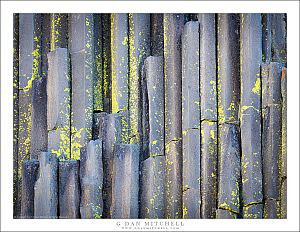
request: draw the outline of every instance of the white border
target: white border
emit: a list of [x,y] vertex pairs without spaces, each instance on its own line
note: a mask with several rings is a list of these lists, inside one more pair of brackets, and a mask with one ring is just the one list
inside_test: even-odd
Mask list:
[[219,1],[221,2],[170,1],[160,2],[138,1],[131,2],[120,1],[102,2],[88,1],[80,2],[76,1],[72,2],[54,2],[44,1],[40,2],[10,1],[1,1],[1,7],[1,121],[1,224],[1,230],[41,231],[46,230],[70,230],[77,231],[94,230],[119,231],[116,221],[121,222],[125,220],[40,220],[12,219],[13,211],[12,204],[13,154],[12,156],[13,118],[12,68],[13,13],[54,13],[109,13],[113,12],[126,13],[130,12],[137,13],[147,12],[156,13],[168,12],[173,13],[177,12],[184,13],[234,13],[268,13],[288,13],[288,34],[287,38],[288,54],[288,148],[288,220],[282,220],[203,220],[184,220],[184,226],[179,230],[192,231],[203,230],[207,231],[218,230],[228,231],[255,230],[266,230],[275,231],[298,230],[299,226],[299,117],[299,13],[299,2],[276,1],[230,2]]

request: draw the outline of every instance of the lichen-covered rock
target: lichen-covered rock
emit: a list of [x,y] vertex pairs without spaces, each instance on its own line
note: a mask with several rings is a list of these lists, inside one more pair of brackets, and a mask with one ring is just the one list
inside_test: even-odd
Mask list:
[[[217,180],[218,172],[217,174],[218,166],[218,140],[217,135],[218,137],[217,126],[218,128],[217,122],[202,121],[201,126],[201,195],[202,199],[201,206],[202,210],[201,211],[201,218],[214,218],[215,216],[217,205],[217,200],[218,184]],[[222,140],[220,139],[219,143],[221,144]]]
[[129,72],[128,63],[129,59],[128,28],[128,18],[127,14],[111,14],[111,46],[111,91],[112,89],[111,97],[112,113],[117,113],[124,110],[128,110],[128,106],[129,98],[128,100],[129,78]]
[[252,204],[254,205],[244,206],[243,209],[243,218],[248,219],[262,219],[263,217],[263,204]]
[[68,50],[65,48],[59,48],[49,53],[48,54],[48,67],[47,90],[47,120],[48,130],[61,129],[69,129],[70,125],[70,86],[69,67]]
[[178,141],[172,141],[165,146],[166,162],[166,169],[165,192],[165,218],[171,219],[182,218],[182,193],[183,189],[182,182],[182,141],[180,140]]
[[220,126],[220,142],[219,155],[220,159],[219,161],[220,165],[219,174],[218,204],[218,208],[229,210],[236,213],[240,213],[240,190],[239,188],[241,180],[240,169],[241,169],[240,156],[240,149],[239,132],[237,126],[232,124],[225,124]]
[[198,19],[200,26],[200,84],[201,106],[201,119],[212,120],[217,120],[217,88],[216,65],[216,37],[215,14],[198,14]]
[[253,108],[248,108],[241,116],[241,151],[242,155],[241,160],[242,191],[242,197],[244,205],[252,203],[261,203],[263,200],[262,158],[261,147],[261,125],[260,123],[261,119],[260,112]]
[[218,91],[218,117],[219,123],[232,123],[237,124],[239,123],[240,89],[240,74],[239,33],[239,18],[238,14],[218,14],[218,31],[217,35],[218,43],[218,78],[217,76],[218,82],[217,81]]
[[182,130],[184,131],[188,129],[195,129],[200,127],[200,88],[199,65],[199,23],[196,21],[192,22],[189,22],[185,24],[182,36]]
[[141,186],[141,191],[140,216],[141,218],[156,219],[164,219],[164,206],[165,188],[164,184],[165,178],[165,156],[157,156],[155,157],[150,157],[143,161],[141,171],[142,169],[141,179],[142,177]]
[[168,143],[172,140],[176,140],[181,138],[182,124],[181,107],[182,109],[182,70],[181,47],[181,36],[183,31],[184,25],[184,14],[164,14],[164,21],[163,19],[164,27],[164,73],[165,77],[164,81],[165,91],[165,143]]
[[195,189],[191,188],[186,190],[183,192],[183,213],[182,218],[185,219],[200,219],[201,217],[201,196],[200,189]]

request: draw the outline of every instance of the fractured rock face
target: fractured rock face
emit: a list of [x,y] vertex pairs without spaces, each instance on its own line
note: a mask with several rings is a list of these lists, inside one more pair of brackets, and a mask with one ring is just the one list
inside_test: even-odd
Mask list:
[[217,135],[218,137],[217,128],[217,122],[203,121],[201,123],[201,199],[202,197],[201,206],[202,207],[201,214],[201,218],[214,218],[216,213],[217,203],[218,182],[217,181],[218,175],[217,170],[218,158]]
[[230,210],[238,214],[240,210],[240,205],[239,196],[240,192],[239,187],[241,179],[240,172],[240,151],[239,136],[239,132],[236,125],[228,124],[223,124],[220,129],[220,142],[221,140],[220,149],[220,164],[219,179],[218,202],[218,207],[223,209]]
[[65,48],[59,48],[49,53],[48,54],[48,67],[47,90],[47,120],[48,130],[59,129],[69,127],[70,119],[70,84],[69,69],[68,50]]

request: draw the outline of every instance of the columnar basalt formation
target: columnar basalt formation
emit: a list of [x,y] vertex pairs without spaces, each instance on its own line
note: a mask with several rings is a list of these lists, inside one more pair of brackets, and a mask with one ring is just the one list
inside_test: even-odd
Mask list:
[[23,14],[14,14],[13,52],[13,182],[14,218],[37,218],[134,219],[138,218],[157,219],[232,219],[287,218],[287,61],[286,57],[287,15],[282,13],[229,14],[129,13],[78,13]]

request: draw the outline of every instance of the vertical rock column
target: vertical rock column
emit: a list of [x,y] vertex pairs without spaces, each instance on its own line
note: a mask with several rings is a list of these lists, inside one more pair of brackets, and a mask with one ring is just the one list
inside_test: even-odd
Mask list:
[[141,85],[141,71],[144,61],[150,54],[150,14],[128,14],[129,28],[129,104],[130,126],[130,143],[136,143],[141,144],[142,122],[142,98]]
[[48,54],[48,65],[47,94],[47,114],[48,136],[48,151],[64,158],[70,158],[71,153],[70,148],[70,84],[69,67],[68,50],[65,48],[59,48],[49,53]]
[[281,194],[280,198],[281,206],[281,218],[287,218],[287,69],[283,67],[282,71],[281,84],[282,105],[282,143],[281,164]]
[[20,208],[17,201],[18,199],[18,190],[19,192],[18,185],[18,144],[19,122],[19,14],[14,14],[13,19],[13,75],[13,218],[17,218],[18,214],[20,214]]
[[240,187],[241,183],[240,166],[241,153],[240,148],[239,109],[240,101],[240,97],[239,44],[239,16],[236,14],[218,14],[217,28],[218,68],[217,84],[218,88],[218,107],[219,141],[219,176],[218,207],[219,209],[217,215],[218,218],[226,218],[229,216],[232,218],[237,218],[240,211]]
[[141,171],[142,169],[141,192],[141,199],[140,218],[145,219],[164,219],[164,214],[165,204],[164,206],[165,188],[164,184],[165,178],[165,156],[157,156],[155,157],[150,157],[143,161]]
[[102,112],[98,113],[94,112],[93,117],[93,134],[92,139],[95,140],[99,138],[103,138],[105,131],[106,122],[106,118],[108,114],[106,112]]
[[268,65],[264,65],[262,69],[262,116],[263,120],[262,141],[263,162],[264,188],[263,187],[265,203],[264,218],[280,218],[280,187],[281,183],[280,172],[280,168],[282,137],[282,132],[281,128],[282,124],[282,111],[281,88],[282,68],[282,64],[272,62]]
[[[140,218],[155,218],[164,219],[164,204],[165,188],[164,184],[165,178],[165,167],[164,144],[164,88],[163,61],[163,57],[156,57],[150,56],[145,60],[144,69],[145,82],[149,88],[146,88],[146,98],[148,102],[146,111],[149,116],[148,127],[149,138],[143,141],[143,145],[147,147],[147,152],[143,157],[145,160],[141,162],[141,191]],[[144,97],[142,101],[146,101]]]
[[190,21],[185,24],[182,36],[182,132],[183,136],[182,140],[183,148],[183,178],[182,176],[183,184],[183,218],[194,219],[200,218],[201,201],[200,188],[200,93],[199,58],[199,23]]
[[181,36],[184,25],[184,14],[164,14],[164,72],[165,80],[164,78],[165,94],[165,138],[166,172],[165,192],[166,190],[165,199],[165,218],[182,218],[182,116],[181,112],[182,104],[182,74],[181,67],[182,63],[181,58]]
[[[111,107],[112,113],[120,113],[128,116],[129,104],[129,43],[128,14],[111,14],[110,20],[111,36]],[[129,118],[125,117],[122,117],[121,124],[121,137],[123,143],[129,143]]]
[[[43,14],[35,14],[34,21],[35,28],[34,35],[34,51],[32,52],[33,56],[33,63],[32,84],[32,111],[31,115],[32,119],[30,149],[30,155],[32,159],[38,159],[38,155],[43,151],[47,151],[47,140],[48,136],[47,129],[47,93],[46,88],[47,80],[46,75],[43,75],[45,60],[41,60],[46,57],[43,56],[44,48],[46,51],[47,46],[43,48],[42,45],[46,45],[43,42],[43,36],[44,32],[43,23]],[[45,52],[48,53],[48,51]]]
[[99,131],[99,138],[103,140],[103,218],[111,218],[110,208],[112,201],[112,187],[113,169],[113,165],[115,144],[122,143],[126,143],[127,137],[123,137],[124,133],[124,129],[127,130],[127,125],[124,126],[124,121],[128,123],[128,111],[126,112],[122,112],[113,114],[109,114],[104,117],[101,125]]
[[128,82],[129,76],[128,63],[129,59],[128,48],[128,14],[111,14],[111,54],[112,88],[111,87],[112,95],[112,113],[116,113],[128,110]]
[[[262,213],[263,192],[262,173],[262,162],[261,139],[261,81],[260,68],[262,57],[262,37],[261,14],[241,14],[241,23],[240,28],[241,38],[240,42],[241,88],[240,125],[241,127],[241,149],[242,155],[241,164],[242,186],[243,211],[244,217],[261,217]],[[250,212],[251,208],[257,208],[252,213]]]
[[111,27],[110,14],[102,14],[102,49],[103,55],[102,59],[103,75],[103,110],[106,112],[111,112]]
[[92,14],[71,14],[70,17],[69,40],[69,48],[71,57],[72,69],[72,102],[71,125],[71,159],[80,159],[80,148],[86,146],[92,138],[93,108],[93,82],[95,71],[94,60],[94,23]]
[[159,14],[155,13],[150,15],[151,25],[151,55],[154,56],[163,56],[164,50],[164,41],[163,22],[163,14]]
[[137,219],[139,210],[138,203],[139,181],[139,149],[138,145],[134,144],[118,144],[115,146],[114,155],[113,178],[112,183],[112,196],[111,215],[113,219]]
[[102,149],[102,140],[96,139],[98,140],[91,140],[86,146],[81,149],[80,177],[81,188],[81,192],[80,209],[81,218],[90,219],[98,219],[102,217],[103,207],[102,188],[103,190],[103,172]]
[[164,156],[164,84],[163,61],[163,57],[154,57],[150,56],[145,60],[144,71],[145,71],[146,83],[148,87],[147,89],[148,109],[147,109],[149,116],[149,140],[145,142],[148,147],[148,154],[144,156],[147,158],[150,156]]
[[46,78],[47,80],[48,72],[48,64],[47,55],[50,51],[51,37],[51,14],[41,14],[41,30],[42,28],[41,36],[40,41],[41,39],[41,74],[42,78]]
[[262,62],[266,63],[270,63],[270,62],[272,59],[271,38],[271,14],[265,13],[261,15],[262,19]]
[[21,195],[22,196],[21,190],[22,178],[22,165],[23,161],[30,158],[31,129],[32,123],[32,83],[34,79],[38,76],[39,64],[37,59],[35,63],[36,47],[37,45],[34,40],[37,28],[35,22],[35,14],[19,14],[19,62],[18,91],[18,118],[19,122],[18,129],[18,151],[17,164],[18,168],[17,173],[18,179],[17,183],[18,187],[18,190],[16,202],[16,216],[19,217],[20,215]]
[[69,160],[67,161],[61,161],[58,163],[59,187],[58,192],[59,190],[59,218],[69,219],[73,219],[80,218],[79,207],[80,198],[79,177],[79,161],[75,160]]
[[224,123],[226,124],[221,125],[219,129],[219,137],[220,141],[219,146],[220,146],[219,151],[220,155],[219,162],[219,177],[218,200],[218,209],[215,217],[220,219],[229,217],[233,218],[237,218],[238,214],[240,211],[239,189],[240,183],[240,148],[239,133],[237,125]]
[[217,88],[216,65],[216,47],[215,14],[198,14],[198,20],[200,24],[200,86],[201,108],[201,198],[202,196],[201,205],[201,218],[213,218],[215,217],[217,193],[217,121]]
[[38,177],[39,169],[39,164],[38,160],[27,160],[23,162],[22,173],[22,189],[21,210],[21,218],[25,218],[29,219],[30,218],[34,218],[34,187]]
[[94,22],[93,29],[94,27],[94,56],[95,70],[93,82],[93,107],[94,111],[99,112],[103,111],[104,107],[103,96],[103,49],[102,42],[103,36],[102,38],[103,33],[102,28],[102,18],[101,14],[93,14]]
[[262,58],[263,62],[267,63],[274,62],[278,62],[284,64],[286,67],[287,59],[287,52],[286,48],[287,48],[286,40],[287,32],[286,34],[287,28],[287,15],[283,13],[276,13],[270,14],[262,14],[262,40],[263,38],[262,45],[263,45],[262,50],[263,54]]
[[58,48],[67,48],[68,46],[68,32],[67,34],[68,28],[68,15],[66,14],[57,13],[54,13],[50,14],[50,21],[51,25],[50,30],[51,35],[50,44],[50,50],[52,51]]
[[58,214],[58,172],[58,162],[57,157],[49,152],[41,152],[39,159],[39,175],[38,179],[35,184],[34,191],[34,218],[41,219],[50,219],[57,218]]
[[287,32],[287,15],[284,13],[272,13],[274,14],[270,14],[270,21],[271,37],[271,41],[272,61],[277,62],[284,64],[284,66],[286,66],[287,60],[287,46],[286,42]]
[[47,150],[48,145],[48,141],[47,118],[47,81],[46,77],[42,77],[33,81],[32,92],[32,119],[31,138],[30,153],[32,159],[38,159],[40,152]]

